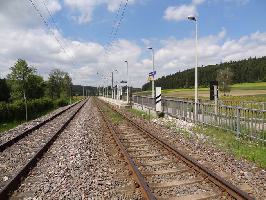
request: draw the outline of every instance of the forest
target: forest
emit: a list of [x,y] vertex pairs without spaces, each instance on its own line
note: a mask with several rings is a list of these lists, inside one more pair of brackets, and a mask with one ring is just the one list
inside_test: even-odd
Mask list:
[[[232,84],[236,83],[253,82],[266,81],[266,56],[259,58],[250,58],[238,61],[234,61],[226,62],[214,65],[202,66],[198,68],[198,83],[200,87],[208,87],[210,82],[210,81],[217,80],[217,72],[220,70],[229,69],[232,73]],[[190,88],[194,87],[194,76],[195,70],[194,68],[188,69],[181,72],[180,71],[170,75],[164,76],[155,80],[155,85],[163,89],[186,88]],[[142,86],[142,90],[151,90],[151,83],[149,82]]]

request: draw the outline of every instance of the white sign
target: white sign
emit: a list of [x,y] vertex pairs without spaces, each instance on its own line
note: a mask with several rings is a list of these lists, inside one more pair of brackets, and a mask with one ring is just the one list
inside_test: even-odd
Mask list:
[[161,87],[156,87],[155,104],[156,102],[156,111],[161,112],[162,112],[161,97]]

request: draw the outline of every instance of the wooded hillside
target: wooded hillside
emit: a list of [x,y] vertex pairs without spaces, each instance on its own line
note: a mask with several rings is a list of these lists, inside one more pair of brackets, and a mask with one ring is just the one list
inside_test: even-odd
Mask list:
[[[209,82],[216,79],[217,75],[217,71],[221,69],[230,68],[233,73],[232,83],[254,82],[257,81],[266,81],[266,56],[259,58],[251,58],[239,61],[232,61],[214,65],[210,65],[203,67],[199,67],[198,70],[199,82],[199,86],[209,86]],[[155,81],[155,85],[163,88],[161,89],[184,88],[190,88],[194,87],[194,68],[166,76],[160,78]],[[142,86],[142,90],[151,90],[151,84],[147,83]]]

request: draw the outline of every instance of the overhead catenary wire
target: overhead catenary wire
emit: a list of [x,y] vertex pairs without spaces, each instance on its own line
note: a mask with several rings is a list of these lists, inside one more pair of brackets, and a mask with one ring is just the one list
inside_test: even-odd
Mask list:
[[105,45],[104,46],[105,53],[107,53],[107,49],[109,45],[111,40],[112,40],[112,36],[114,32],[115,28],[117,25],[119,18],[118,19],[121,9],[122,9],[123,1],[124,0],[121,0],[119,6],[119,7],[113,20],[112,27],[112,28],[109,34],[108,39]]
[[105,52],[107,55],[110,51],[113,45],[115,39],[117,38],[118,32],[121,26],[123,20],[125,16],[127,5],[128,7],[128,0],[126,0],[123,6],[122,7],[122,3],[120,9],[118,13],[118,15],[120,11],[122,8],[121,14],[119,18],[115,24],[115,26],[113,26],[113,28],[110,41],[108,42],[106,46],[108,47],[105,48]]
[[[52,28],[49,24],[48,20],[44,17],[40,10],[37,6],[33,1],[34,0],[28,0],[31,4],[40,17],[43,23],[47,28],[49,32],[53,35],[54,39],[56,40],[59,45],[60,49],[69,57],[72,59],[73,59],[73,57],[69,55],[69,54],[66,49],[63,45],[62,43],[55,33],[52,29]],[[51,13],[45,3],[44,4],[44,5],[46,8],[49,15],[50,16],[52,16]],[[74,61],[72,61],[74,60],[70,61],[74,66],[76,65]],[[52,20],[54,21],[55,27],[56,27],[57,27],[55,22],[53,18]],[[59,29],[55,28],[55,30],[57,30]]]

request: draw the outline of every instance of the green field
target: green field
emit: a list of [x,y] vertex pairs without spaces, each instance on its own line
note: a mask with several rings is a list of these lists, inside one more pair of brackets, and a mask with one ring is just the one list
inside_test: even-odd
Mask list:
[[234,90],[236,89],[240,90],[238,89],[243,90],[266,90],[266,82],[260,82],[256,83],[244,83],[236,84],[232,85],[232,89]]
[[[231,86],[231,92],[226,96],[225,97],[221,91],[219,94],[219,98],[222,99],[231,100],[252,101],[261,101],[266,102],[266,82],[260,82],[256,83],[247,83],[235,84]],[[194,89],[181,88],[179,89],[168,89],[162,90],[162,95],[165,97],[188,98],[193,98],[194,96]],[[198,92],[199,94],[199,98],[206,99],[210,98],[209,97],[209,88],[199,88]],[[135,93],[135,95],[151,95],[151,91],[145,91],[141,92]]]

